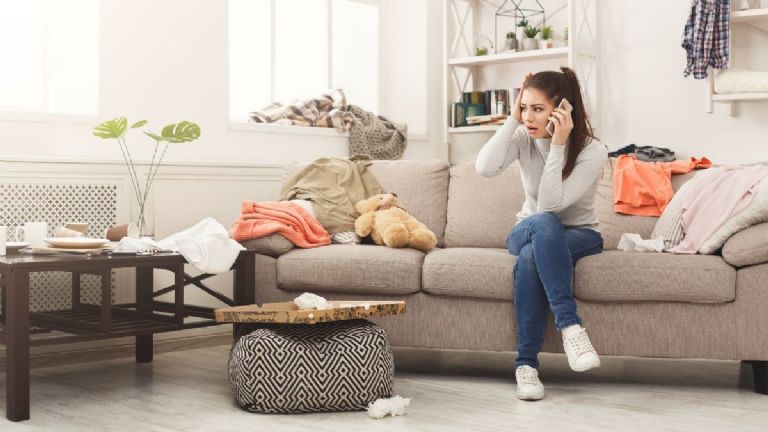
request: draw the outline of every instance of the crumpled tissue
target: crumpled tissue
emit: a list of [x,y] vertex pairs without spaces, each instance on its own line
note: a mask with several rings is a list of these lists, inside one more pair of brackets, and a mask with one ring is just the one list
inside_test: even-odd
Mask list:
[[326,299],[315,294],[306,292],[292,300],[299,308],[303,310],[310,309],[314,309],[323,310],[332,308],[333,304],[326,301]]
[[662,252],[664,249],[664,238],[660,236],[655,239],[644,240],[639,234],[629,233],[624,233],[620,239],[617,248],[624,251],[653,252]]
[[379,399],[373,402],[369,403],[367,410],[368,415],[373,418],[379,419],[385,417],[386,415],[397,416],[401,416],[405,414],[406,408],[410,403],[411,399],[409,398],[403,398],[398,395],[390,398],[385,398]]

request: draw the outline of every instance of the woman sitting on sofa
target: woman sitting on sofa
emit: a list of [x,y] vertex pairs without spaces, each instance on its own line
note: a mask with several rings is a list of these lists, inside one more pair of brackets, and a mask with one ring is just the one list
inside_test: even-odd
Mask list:
[[[544,388],[538,376],[538,354],[543,343],[545,322],[548,308],[553,312],[557,329],[561,331],[565,350],[570,367],[575,371],[584,371],[600,366],[600,361],[581,322],[573,295],[572,278],[574,265],[580,258],[602,252],[603,244],[594,207],[596,187],[607,159],[607,148],[594,137],[585,109],[578,78],[573,70],[563,67],[561,71],[547,71],[526,75],[510,117],[481,150],[476,161],[476,171],[486,177],[498,175],[514,161],[519,161],[525,193],[523,207],[517,214],[517,222],[506,240],[509,253],[518,256],[514,272],[518,356],[516,362],[517,396],[524,400],[538,400],[544,398]],[[548,130],[548,121],[554,124],[553,133]]]

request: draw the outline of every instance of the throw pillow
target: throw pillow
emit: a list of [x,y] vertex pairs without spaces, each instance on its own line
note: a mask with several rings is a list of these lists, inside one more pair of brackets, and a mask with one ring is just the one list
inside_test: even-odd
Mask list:
[[735,234],[726,241],[722,250],[722,254],[725,261],[734,266],[740,267],[768,262],[768,223],[762,223],[750,227]]
[[272,234],[264,237],[247,240],[241,244],[249,250],[254,250],[259,254],[277,257],[293,249],[295,245],[281,234],[277,233]]

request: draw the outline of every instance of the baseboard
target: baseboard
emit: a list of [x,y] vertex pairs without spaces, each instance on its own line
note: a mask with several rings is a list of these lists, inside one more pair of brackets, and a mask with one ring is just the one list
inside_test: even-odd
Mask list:
[[[31,368],[40,368],[123,358],[133,358],[135,354],[134,337],[129,337],[75,344],[33,347],[30,356],[30,362]],[[223,345],[232,345],[232,332],[230,324],[215,327],[185,330],[172,333],[155,334],[154,349],[154,354]],[[6,355],[4,345],[0,349],[0,371],[5,372]]]

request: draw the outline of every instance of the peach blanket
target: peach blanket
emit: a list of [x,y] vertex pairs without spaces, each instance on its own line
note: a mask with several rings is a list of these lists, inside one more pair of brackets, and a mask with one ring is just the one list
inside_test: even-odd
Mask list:
[[302,207],[297,204],[289,202],[259,202],[244,200],[242,204],[242,216],[232,225],[232,238],[238,241],[243,241],[263,237],[275,233],[280,233],[297,246],[303,248],[311,248],[330,244],[330,237],[328,233],[318,221]]

